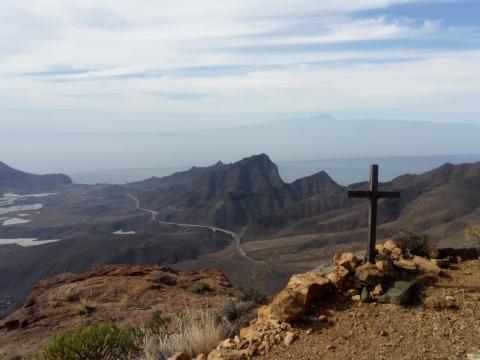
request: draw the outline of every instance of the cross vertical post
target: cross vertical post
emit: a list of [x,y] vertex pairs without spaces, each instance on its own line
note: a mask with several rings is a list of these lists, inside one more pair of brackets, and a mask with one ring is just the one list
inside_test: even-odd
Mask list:
[[376,243],[376,232],[377,218],[378,198],[400,198],[400,192],[394,192],[378,191],[378,165],[370,165],[370,182],[368,191],[347,191],[347,197],[352,198],[368,198],[370,203],[368,219],[368,235],[367,258],[368,262],[375,263],[376,251],[375,247]]
[[368,237],[367,258],[370,263],[375,263],[375,256],[376,252],[375,248],[376,242],[376,234],[377,212],[377,199],[378,199],[376,195],[378,191],[378,165],[370,165],[370,177],[369,190],[370,194],[375,195],[369,197],[370,204],[368,220],[368,230],[369,232]]

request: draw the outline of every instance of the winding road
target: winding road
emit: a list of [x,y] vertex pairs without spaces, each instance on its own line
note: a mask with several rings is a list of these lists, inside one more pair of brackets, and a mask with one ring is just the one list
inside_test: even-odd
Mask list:
[[229,230],[217,227],[205,225],[193,224],[179,223],[163,221],[157,218],[158,212],[154,210],[141,207],[139,199],[133,195],[127,194],[128,197],[132,199],[135,203],[137,209],[150,214],[150,219],[160,224],[180,226],[181,227],[197,228],[201,228],[210,230],[214,232],[220,232],[225,234],[231,237],[234,241],[234,245],[235,253],[242,258],[248,261],[256,263],[263,263],[250,257],[245,253],[241,247],[241,235],[240,235]]

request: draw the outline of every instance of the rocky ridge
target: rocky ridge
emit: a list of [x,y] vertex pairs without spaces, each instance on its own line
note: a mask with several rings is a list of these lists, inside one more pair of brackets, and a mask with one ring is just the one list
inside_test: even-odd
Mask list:
[[225,294],[232,294],[236,291],[226,277],[218,270],[212,269],[189,272],[177,271],[169,267],[157,265],[110,265],[96,268],[84,274],[65,273],[40,281],[22,308],[6,317],[0,324],[0,358],[4,359],[36,352],[53,337],[68,330],[105,322],[114,322],[120,325],[142,324],[149,319],[155,310],[160,310],[165,314],[174,314],[180,308],[189,308],[193,309],[216,306]]
[[[226,340],[207,356],[209,360],[236,360],[253,358],[278,359],[351,358],[355,353],[358,358],[367,359],[373,356],[382,359],[394,358],[411,359],[442,359],[463,358],[468,354],[480,354],[480,341],[473,330],[480,325],[480,263],[476,250],[448,249],[432,254],[432,258],[413,255],[407,250],[402,250],[391,240],[382,245],[377,245],[377,255],[375,264],[361,261],[352,253],[335,254],[333,268],[327,272],[310,272],[293,276],[286,287],[273,299],[272,303],[259,309],[257,318],[235,338]],[[425,337],[416,339],[421,332]],[[457,327],[456,321],[462,324]],[[446,328],[443,321],[447,321]]]

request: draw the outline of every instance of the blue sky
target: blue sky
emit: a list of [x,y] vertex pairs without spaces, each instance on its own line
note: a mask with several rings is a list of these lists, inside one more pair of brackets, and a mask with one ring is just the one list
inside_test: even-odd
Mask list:
[[432,1],[398,0],[241,0],[174,1],[170,0],[104,0],[3,0],[0,4],[0,124],[3,131],[46,130],[76,131],[81,130],[150,131],[228,126],[328,113],[338,118],[369,118],[480,123],[480,0]]

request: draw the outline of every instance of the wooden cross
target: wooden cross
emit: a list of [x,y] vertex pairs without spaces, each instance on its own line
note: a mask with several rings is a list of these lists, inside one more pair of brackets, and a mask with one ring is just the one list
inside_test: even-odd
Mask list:
[[370,200],[370,204],[368,222],[369,231],[368,238],[367,258],[370,263],[375,263],[375,256],[376,252],[375,248],[376,242],[377,202],[379,198],[400,198],[400,192],[394,192],[378,191],[378,165],[370,165],[370,176],[369,191],[348,191],[346,195],[350,198],[367,198]]

